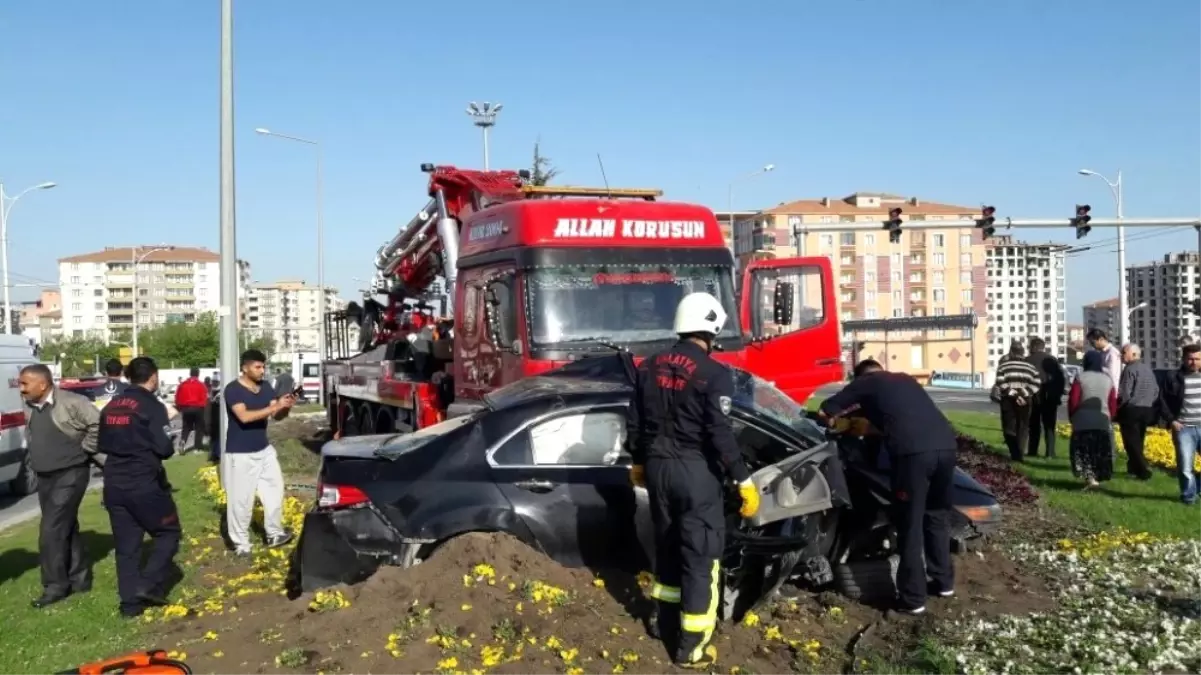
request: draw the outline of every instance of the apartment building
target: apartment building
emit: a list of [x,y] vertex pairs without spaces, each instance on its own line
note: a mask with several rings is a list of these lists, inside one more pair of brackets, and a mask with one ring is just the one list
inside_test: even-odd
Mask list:
[[734,223],[738,220],[748,218],[753,216],[758,212],[754,211],[715,211],[714,214],[717,222],[726,244],[730,248],[732,253],[734,250]]
[[[319,311],[320,287],[307,285],[303,280],[285,280],[272,283],[251,284],[248,288],[245,319],[243,326],[248,330],[272,337],[279,351],[317,350],[319,345],[319,331],[323,318]],[[338,310],[345,304],[339,301],[337,288],[325,287],[326,311]]]
[[1182,338],[1196,335],[1201,326],[1198,316],[1193,313],[1192,301],[1201,296],[1201,270],[1198,253],[1194,252],[1164,254],[1161,261],[1129,266],[1126,271],[1126,285],[1129,296],[1131,339],[1143,348],[1143,358],[1154,368],[1175,368],[1179,366],[1179,350]]
[[[192,322],[202,313],[216,311],[220,304],[220,255],[205,248],[181,246],[148,245],[131,247],[108,247],[103,250],[59,259],[59,277],[62,300],[62,330],[69,336],[96,336],[106,340],[131,331],[136,322],[140,330],[178,321]],[[240,278],[249,277],[249,264],[239,260]]]
[[[972,370],[973,353],[982,357],[988,348],[986,303],[985,246],[981,233],[973,228],[953,227],[943,230],[903,231],[899,244],[890,244],[887,232],[825,230],[839,223],[882,222],[892,208],[901,207],[903,221],[925,221],[975,219],[977,209],[884,193],[857,192],[842,198],[821,198],[792,201],[734,221],[734,251],[740,266],[756,259],[806,254],[827,256],[832,260],[839,304],[837,311],[841,320],[934,316],[975,312],[980,319],[972,343],[969,331],[925,331],[918,333],[861,334],[856,337],[865,343],[859,357],[880,358],[889,369],[924,374],[936,371],[966,374]],[[986,361],[976,360],[976,372],[984,370]],[[822,232],[806,230],[810,225],[823,227]]]
[[[58,312],[61,319],[61,292],[56,289],[43,289],[36,300],[21,302],[19,306],[19,316],[17,324],[20,328],[22,334],[27,335],[30,339],[39,344],[56,336],[53,332],[54,322],[50,321],[46,327],[50,330],[43,331],[43,317],[54,312]],[[61,320],[58,326],[61,328]]]
[[1047,351],[1062,360],[1067,360],[1069,340],[1066,319],[1066,281],[1065,270],[1067,246],[1050,243],[1025,243],[1008,236],[999,236],[989,240],[986,246],[986,297],[990,331],[987,366],[994,371],[1000,358],[1006,354],[1013,341],[1027,342],[1034,337],[1042,338],[1047,343]]
[[1103,331],[1115,341],[1120,328],[1119,315],[1119,298],[1112,298],[1088,304],[1083,307],[1083,321],[1085,334],[1095,328]]

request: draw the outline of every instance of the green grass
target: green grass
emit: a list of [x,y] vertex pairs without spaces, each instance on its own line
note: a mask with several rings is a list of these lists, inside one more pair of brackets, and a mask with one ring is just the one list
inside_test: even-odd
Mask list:
[[[1068,458],[1068,440],[1062,437],[1057,440],[1057,459],[1030,458],[1016,467],[1024,473],[1050,506],[1074,516],[1095,529],[1122,527],[1135,531],[1147,531],[1155,534],[1197,538],[1198,534],[1198,521],[1201,516],[1196,507],[1189,508],[1179,502],[1179,492],[1176,477],[1163,470],[1156,470],[1152,479],[1144,482],[1132,479],[1125,475],[1125,459],[1118,457],[1114,478],[1095,491],[1082,491],[1083,482],[1072,475]],[[997,414],[947,411],[947,415],[960,431],[987,443],[999,454],[1007,456]]]
[[300,404],[293,407],[291,412],[294,414],[300,414],[321,412],[325,409],[321,405],[314,403],[308,403],[304,404]]
[[[47,609],[33,609],[29,602],[41,593],[37,551],[38,519],[0,532],[0,617],[4,617],[3,634],[4,649],[0,649],[0,673],[33,672],[57,672],[93,660],[151,646],[143,644],[138,622],[131,622],[119,617],[111,529],[106,512],[100,507],[100,491],[92,491],[86,496],[80,511],[80,526],[94,564],[94,586],[90,593],[72,597]],[[167,462],[169,476],[177,491],[174,495],[187,541],[189,523],[212,524],[212,504],[205,499],[202,485],[193,477],[205,460],[198,453]],[[189,584],[187,568],[181,586]]]

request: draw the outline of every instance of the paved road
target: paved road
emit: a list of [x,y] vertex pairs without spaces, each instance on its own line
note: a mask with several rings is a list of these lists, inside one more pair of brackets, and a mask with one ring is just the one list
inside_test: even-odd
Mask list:
[[[984,390],[950,389],[931,388],[927,389],[934,401],[942,408],[948,410],[998,414],[998,406],[990,401],[988,391]],[[842,383],[825,387],[819,390],[815,396],[822,398],[827,397],[842,388]],[[1059,411],[1059,421],[1067,422],[1066,406],[1060,406]]]

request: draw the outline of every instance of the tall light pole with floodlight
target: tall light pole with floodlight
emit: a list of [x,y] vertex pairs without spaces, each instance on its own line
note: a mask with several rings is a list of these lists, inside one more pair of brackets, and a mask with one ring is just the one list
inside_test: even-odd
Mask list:
[[13,334],[10,290],[8,248],[8,217],[12,208],[19,199],[31,191],[55,188],[56,182],[45,182],[25,189],[10,198],[5,194],[3,182],[0,182],[0,256],[3,267],[3,280],[4,322],[6,334]]
[[1117,258],[1119,289],[1119,324],[1120,337],[1122,341],[1129,341],[1129,329],[1130,311],[1128,305],[1128,296],[1126,280],[1125,257],[1125,236],[1124,227],[1121,223],[1123,216],[1123,197],[1122,174],[1120,170],[1116,173],[1116,180],[1111,181],[1103,175],[1088,169],[1082,169],[1077,172],[1085,176],[1094,176],[1100,178],[1110,187],[1115,203],[1115,218],[1119,221],[1116,229],[1117,243]]
[[259,134],[305,144],[312,146],[316,153],[316,226],[317,248],[317,283],[319,291],[318,302],[318,337],[319,377],[323,385],[319,390],[319,403],[324,407],[324,375],[323,364],[326,357],[326,290],[324,282],[324,238],[323,215],[323,154],[320,142],[306,138],[274,132],[261,127],[254,130]]
[[482,105],[475,102],[470,102],[465,112],[473,119],[473,124],[481,128],[483,137],[484,170],[489,170],[490,166],[489,155],[489,137],[490,129],[495,126],[497,114],[502,110],[503,104],[499,103],[493,104],[485,101]]

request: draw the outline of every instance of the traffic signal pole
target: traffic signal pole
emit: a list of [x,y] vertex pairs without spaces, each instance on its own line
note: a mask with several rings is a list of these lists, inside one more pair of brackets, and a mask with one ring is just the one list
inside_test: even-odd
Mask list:
[[[1192,218],[1128,218],[1108,219],[1092,218],[1088,224],[1091,228],[1142,227],[1148,228],[1183,227],[1201,228],[1201,217]],[[800,234],[820,232],[885,231],[885,221],[862,221],[850,223],[802,223],[795,228]],[[1068,218],[1052,219],[1019,219],[997,218],[994,225],[996,230],[1009,229],[1070,229],[1074,227],[1073,220]],[[904,220],[900,230],[930,230],[970,228],[975,230],[978,222],[973,219],[957,219],[953,220],[924,220],[920,221]],[[1201,246],[1201,229],[1199,229],[1199,246]]]

